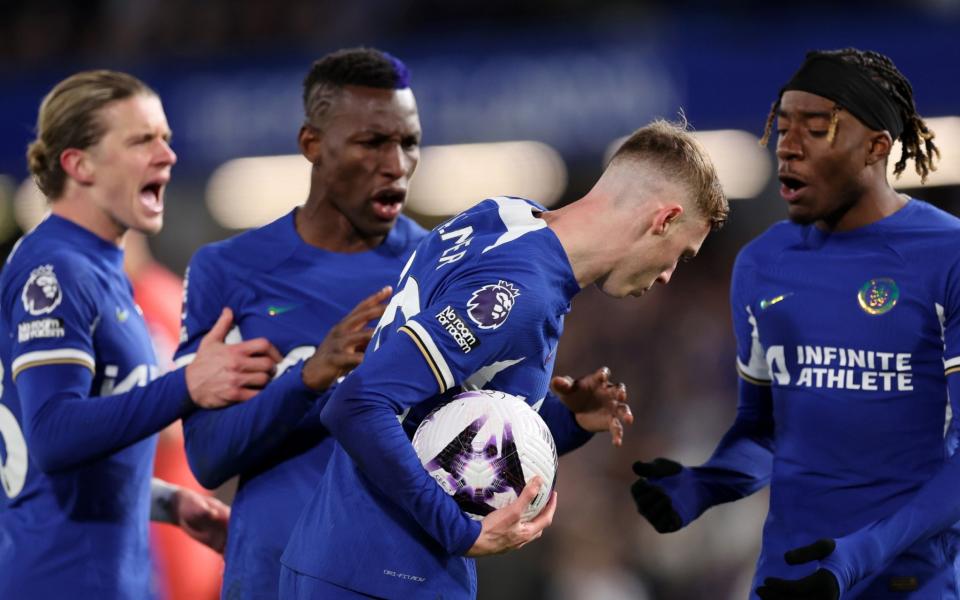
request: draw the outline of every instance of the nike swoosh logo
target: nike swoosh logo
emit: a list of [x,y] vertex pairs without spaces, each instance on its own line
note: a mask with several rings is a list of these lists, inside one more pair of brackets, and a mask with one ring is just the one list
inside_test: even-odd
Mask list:
[[278,306],[272,306],[272,305],[267,308],[267,314],[270,316],[277,316],[284,313],[291,311],[298,307],[300,305]]
[[761,300],[760,305],[761,310],[765,310],[770,307],[780,302],[793,295],[793,293],[785,293],[769,299],[765,299]]

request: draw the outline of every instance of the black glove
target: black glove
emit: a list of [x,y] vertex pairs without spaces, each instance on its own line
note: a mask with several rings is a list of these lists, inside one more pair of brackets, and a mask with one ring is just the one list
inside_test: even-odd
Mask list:
[[631,492],[640,514],[644,516],[659,533],[665,533],[677,531],[682,527],[682,520],[674,508],[671,498],[665,493],[664,489],[648,481],[647,478],[660,478],[678,475],[684,469],[680,464],[665,458],[658,458],[650,463],[639,461],[633,464],[633,472],[641,478],[631,486]]
[[[765,579],[763,585],[756,590],[762,600],[837,600],[840,595],[839,584],[832,572],[821,568],[810,575],[801,579],[791,580],[771,577]],[[784,558],[788,565],[797,565],[820,560],[828,556],[834,551],[836,544],[833,539],[821,539],[811,544],[785,552]]]

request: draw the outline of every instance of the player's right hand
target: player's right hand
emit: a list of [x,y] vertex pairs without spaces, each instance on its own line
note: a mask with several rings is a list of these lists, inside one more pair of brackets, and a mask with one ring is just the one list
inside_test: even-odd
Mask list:
[[340,376],[344,375],[361,363],[367,345],[373,334],[373,329],[366,327],[367,323],[382,316],[387,306],[382,303],[389,298],[392,291],[391,287],[387,286],[372,294],[357,304],[350,313],[329,331],[313,355],[303,364],[302,377],[305,385],[315,391],[320,392],[329,388]]
[[640,477],[631,487],[631,492],[639,513],[646,518],[659,533],[667,533],[679,530],[683,524],[680,516],[675,509],[672,501],[663,488],[648,480],[648,478],[661,478],[675,476],[681,473],[683,468],[679,463],[665,458],[658,458],[651,462],[638,461],[633,464],[633,472]]
[[257,338],[234,344],[225,344],[225,339],[233,324],[233,312],[225,307],[218,320],[200,342],[195,358],[186,368],[185,374],[189,395],[197,406],[207,409],[220,408],[236,402],[245,401],[253,397],[270,381],[276,366],[283,359],[278,350],[265,338]]
[[540,477],[536,476],[526,485],[518,498],[509,504],[490,513],[483,518],[481,532],[477,540],[467,553],[467,556],[476,557],[503,553],[520,548],[541,536],[544,529],[551,525],[557,504],[557,491],[553,492],[548,503],[536,517],[529,521],[521,521],[521,517],[529,505],[536,497],[543,483]]

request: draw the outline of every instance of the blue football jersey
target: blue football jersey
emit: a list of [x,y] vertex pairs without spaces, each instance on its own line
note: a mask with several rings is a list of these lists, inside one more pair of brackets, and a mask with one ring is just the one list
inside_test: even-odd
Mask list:
[[233,310],[235,327],[227,340],[266,337],[285,357],[274,380],[252,400],[220,410],[198,411],[185,420],[185,436],[188,459],[200,483],[213,488],[239,473],[239,486],[231,511],[222,597],[231,599],[277,598],[281,555],[297,518],[323,474],[333,443],[318,418],[322,401],[301,382],[302,360],[311,356],[326,335],[361,299],[396,281],[403,266],[426,231],[402,215],[383,243],[374,250],[356,253],[332,253],[304,243],[295,229],[294,211],[271,224],[201,248],[190,262],[186,282],[182,342],[175,356],[179,365],[190,361],[201,340],[227,306]]
[[167,375],[153,385],[142,387],[157,376],[158,368],[147,328],[133,300],[131,286],[124,273],[122,249],[67,220],[52,215],[19,242],[0,276],[0,370],[3,376],[0,409],[0,472],[4,493],[0,495],[0,598],[54,598],[143,599],[151,596],[148,532],[150,485],[156,439],[154,433],[189,409],[189,401],[182,372]]
[[[960,369],[960,220],[916,199],[891,216],[853,231],[828,233],[814,227],[780,222],[742,250],[734,270],[731,298],[742,378],[754,385],[770,385],[772,394],[773,455],[770,504],[754,587],[770,576],[797,578],[810,574],[818,565],[786,566],[784,551],[824,538],[841,538],[836,553],[824,564],[855,585],[844,598],[957,599],[958,591],[954,565],[959,540],[948,516],[956,512],[958,483],[933,481],[948,460],[944,439],[949,377]],[[939,520],[939,529],[923,530],[921,519]],[[895,516],[879,529],[871,529],[874,522]]]
[[464,389],[490,388],[523,397],[542,413],[562,452],[582,443],[590,436],[577,427],[571,413],[547,392],[564,317],[579,287],[560,242],[538,213],[546,209],[526,199],[500,197],[486,200],[437,227],[422,242],[406,267],[362,364],[342,382],[324,408],[320,418],[338,440],[321,483],[298,522],[283,557],[283,565],[297,573],[374,596],[388,598],[473,598],[477,592],[474,562],[464,556],[479,536],[480,523],[469,519],[424,469],[409,442],[419,423],[431,410]]

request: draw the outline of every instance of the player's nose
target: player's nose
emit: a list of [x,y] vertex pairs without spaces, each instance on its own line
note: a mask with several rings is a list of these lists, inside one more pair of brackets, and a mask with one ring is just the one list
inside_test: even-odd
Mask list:
[[404,151],[403,147],[399,144],[389,144],[383,153],[381,161],[381,171],[386,175],[394,179],[398,179],[408,174],[411,169],[410,159]]
[[664,285],[668,284],[672,277],[673,272],[675,271],[676,265],[674,265],[660,273],[656,280],[658,282]]
[[802,146],[796,133],[791,129],[787,129],[779,138],[777,143],[776,152],[777,158],[782,161],[801,158],[803,155]]

